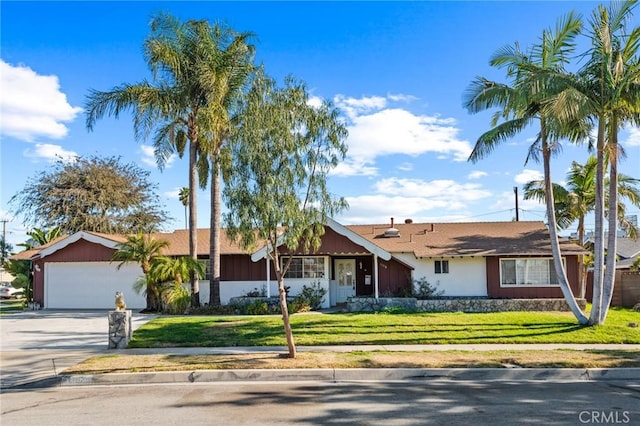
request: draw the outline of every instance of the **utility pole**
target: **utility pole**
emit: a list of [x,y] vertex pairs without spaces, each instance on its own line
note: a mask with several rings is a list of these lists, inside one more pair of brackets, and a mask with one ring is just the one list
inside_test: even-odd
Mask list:
[[513,187],[513,188],[515,196],[515,221],[518,222],[519,220],[519,215],[518,196],[518,188],[517,186]]
[[1,219],[0,222],[2,222],[2,244],[0,248],[1,252],[0,256],[1,258],[1,264],[4,264],[5,259],[6,245],[6,223],[9,221],[6,219]]

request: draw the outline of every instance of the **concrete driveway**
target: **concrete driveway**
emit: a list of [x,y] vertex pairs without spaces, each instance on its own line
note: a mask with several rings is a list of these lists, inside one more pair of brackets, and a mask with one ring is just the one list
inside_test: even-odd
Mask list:
[[[108,353],[108,323],[107,310],[78,311],[74,310],[45,310],[41,311],[27,311],[0,315],[0,388],[6,388],[54,376],[61,373],[67,368],[80,362],[93,355]],[[156,316],[133,312],[133,330]]]

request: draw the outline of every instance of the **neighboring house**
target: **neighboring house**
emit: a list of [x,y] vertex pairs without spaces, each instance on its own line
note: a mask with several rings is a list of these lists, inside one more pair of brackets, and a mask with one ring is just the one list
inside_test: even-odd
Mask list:
[[[611,306],[616,306],[633,307],[636,303],[640,303],[640,272],[636,271],[631,271],[631,266],[640,256],[640,239],[636,240],[626,237],[618,237],[616,243],[616,252],[617,256],[614,289],[611,302]],[[587,277],[587,289],[585,297],[587,301],[592,301],[593,271],[589,270]]]
[[[351,296],[368,296],[379,297],[409,294],[412,281],[423,277],[443,291],[445,296],[503,298],[562,298],[562,293],[558,285],[552,262],[548,231],[543,222],[413,223],[344,226],[329,218],[320,248],[310,255],[284,247],[279,248],[282,254],[294,256],[285,283],[293,296],[305,285],[318,284],[327,290],[324,308],[345,302]],[[137,276],[142,275],[137,264],[126,265],[118,271],[110,260],[118,242],[124,241],[124,237],[86,232],[79,232],[29,252],[21,253],[13,257],[33,260],[34,298],[47,308],[112,308],[114,291],[124,291],[128,307],[144,308],[144,297],[132,294],[131,287]],[[221,232],[221,300],[224,305],[233,297],[257,290],[273,296],[277,295],[277,283],[264,246],[245,252]],[[569,281],[576,294],[579,281],[578,256],[587,252],[576,244],[562,240],[561,247]],[[166,240],[170,243],[165,255],[175,256],[188,255],[188,230],[178,230],[172,233],[158,233],[155,238]],[[208,263],[209,243],[209,229],[198,229],[198,257]],[[199,283],[201,303],[209,302],[209,275]]]
[[628,270],[631,266],[640,256],[640,238],[635,240],[627,237],[622,238],[617,238],[617,248],[616,250],[618,257],[616,264],[616,269],[624,269]]

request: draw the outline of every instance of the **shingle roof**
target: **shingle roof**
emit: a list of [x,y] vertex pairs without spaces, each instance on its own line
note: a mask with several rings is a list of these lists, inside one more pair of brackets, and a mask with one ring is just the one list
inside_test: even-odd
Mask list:
[[53,245],[67,238],[69,235],[61,235],[46,244],[34,248],[29,250],[27,250],[14,254],[9,257],[10,260],[31,260],[32,258],[40,253],[40,251]]
[[[373,242],[391,253],[412,253],[417,257],[481,256],[508,255],[551,255],[551,250],[549,232],[542,221],[530,222],[486,222],[464,223],[407,223],[393,224],[399,232],[399,237],[385,237],[384,233],[390,226],[389,224],[367,225],[347,225],[348,228]],[[563,254],[582,254],[587,252],[579,245],[566,241],[561,241],[561,250]]]
[[[393,225],[399,232],[399,238],[386,238],[383,233],[389,228],[389,224],[359,225],[346,225],[345,227],[390,253],[411,253],[418,257],[439,257],[517,255],[551,255],[549,232],[542,221],[534,222],[486,222],[464,223],[403,223]],[[156,233],[153,237],[169,241],[169,246],[163,254],[173,256],[189,255],[189,230],[182,229],[169,233]],[[250,254],[259,249],[260,245],[252,250],[245,250],[238,244],[228,238],[224,228],[221,233],[221,254]],[[209,229],[197,229],[198,255],[205,256],[210,253]],[[63,236],[43,246],[13,255],[11,259],[31,259],[44,249],[67,237]],[[560,241],[562,253],[566,255],[588,253],[578,245],[567,241]],[[124,242],[126,237],[121,235],[90,233],[115,242]]]
[[623,258],[634,258],[640,255],[640,237],[637,241],[630,238],[617,238],[617,246],[616,250],[617,254]]
[[[169,247],[162,253],[169,256],[176,256],[189,255],[189,231],[185,229],[181,229],[170,233],[160,233],[154,234],[154,238],[164,240],[169,243]],[[250,254],[255,250],[243,250],[241,246],[229,238],[224,228],[220,236],[221,244],[221,254]],[[208,255],[210,250],[210,234],[209,229],[197,229],[197,247],[199,255]],[[259,244],[256,249],[261,248]]]

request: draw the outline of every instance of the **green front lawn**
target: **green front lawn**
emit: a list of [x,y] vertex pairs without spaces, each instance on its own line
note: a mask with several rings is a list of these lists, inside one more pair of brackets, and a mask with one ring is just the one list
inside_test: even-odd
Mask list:
[[[443,344],[502,343],[611,343],[640,344],[640,328],[630,326],[631,322],[640,325],[640,314],[630,309],[616,308],[610,310],[605,326],[581,327],[570,313],[552,312],[509,312],[478,314],[456,313],[386,314],[296,314],[290,317],[296,344],[303,346],[330,345]],[[149,322],[135,331],[129,347],[133,348],[156,347],[215,347],[238,346],[287,346],[280,316],[187,316],[183,317],[162,317]]]

